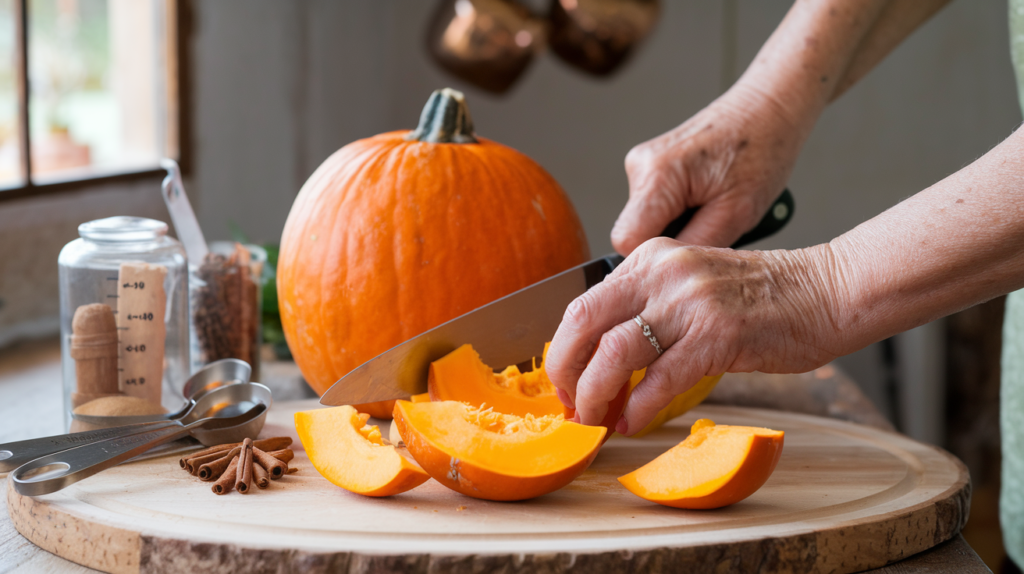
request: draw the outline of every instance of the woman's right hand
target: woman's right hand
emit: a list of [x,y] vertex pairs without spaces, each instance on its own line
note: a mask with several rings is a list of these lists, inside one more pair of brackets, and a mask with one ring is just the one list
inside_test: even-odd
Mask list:
[[669,223],[689,208],[700,207],[699,211],[676,238],[687,244],[727,247],[755,226],[784,188],[802,144],[815,118],[805,118],[787,110],[784,103],[752,86],[739,83],[728,92],[683,124],[664,134],[634,147],[626,156],[625,165],[629,183],[629,198],[612,231],[612,243],[619,253],[627,255],[648,239],[658,236]]

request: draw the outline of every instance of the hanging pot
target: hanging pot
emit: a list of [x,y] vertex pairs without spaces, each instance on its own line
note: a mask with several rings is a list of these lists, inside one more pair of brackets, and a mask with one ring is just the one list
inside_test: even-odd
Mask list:
[[638,44],[649,34],[659,15],[659,0],[552,0],[549,16],[550,26],[548,41],[553,51],[566,62],[593,75],[603,76],[611,74],[625,62]]
[[499,94],[506,92],[522,74],[543,47],[546,34],[546,22],[532,15],[526,7],[513,0],[443,0],[438,6],[428,30],[427,40],[429,52],[440,66],[457,77],[485,90]]

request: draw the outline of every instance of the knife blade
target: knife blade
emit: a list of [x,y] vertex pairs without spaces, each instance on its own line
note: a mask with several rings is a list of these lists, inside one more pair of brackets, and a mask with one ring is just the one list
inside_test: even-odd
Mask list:
[[[576,298],[605,278],[623,259],[620,255],[611,254],[575,267],[517,291],[431,329],[388,350],[347,373],[323,394],[319,403],[332,406],[367,403],[402,398],[426,392],[429,364],[466,343],[471,343],[485,364],[500,367],[522,363],[540,355],[546,342],[551,340],[568,305]],[[783,227],[793,215],[794,203],[791,193],[786,188],[757,225],[731,247],[736,248],[771,235]],[[692,217],[697,209],[690,209],[668,225],[662,235],[675,237]]]

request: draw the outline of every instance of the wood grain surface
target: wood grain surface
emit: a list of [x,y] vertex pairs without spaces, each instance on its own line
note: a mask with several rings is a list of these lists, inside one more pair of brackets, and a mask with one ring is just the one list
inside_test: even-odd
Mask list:
[[[218,496],[178,468],[176,457],[153,459],[115,467],[57,493],[33,499],[8,490],[8,511],[17,530],[40,547],[75,562],[107,572],[237,571],[376,572],[380,571],[453,572],[713,572],[732,571],[853,572],[881,566],[933,547],[957,534],[967,516],[970,488],[965,467],[947,453],[892,433],[818,417],[735,407],[704,406],[639,441],[617,437],[608,442],[592,467],[566,489],[521,503],[495,503],[462,497],[432,481],[408,493],[387,499],[368,499],[341,490],[320,477],[300,451],[294,463],[300,471],[255,494]],[[614,480],[682,440],[696,417],[709,417],[722,424],[749,424],[785,430],[786,444],[777,471],[761,490],[740,504],[714,511],[685,511],[658,506],[633,496]],[[292,434],[291,415],[296,410],[315,408],[315,401],[277,404],[270,414],[265,435]]]

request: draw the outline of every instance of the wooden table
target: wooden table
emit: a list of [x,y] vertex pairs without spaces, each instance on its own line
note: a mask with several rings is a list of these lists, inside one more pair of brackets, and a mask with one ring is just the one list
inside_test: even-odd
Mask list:
[[[850,380],[828,365],[811,373],[799,375],[727,375],[708,402],[785,410],[838,418],[881,428],[891,427]],[[59,359],[59,349],[54,341],[22,345],[0,353],[0,420],[6,421],[0,431],[0,443],[61,432],[63,427]],[[5,506],[0,505],[0,572],[95,572],[45,552],[23,538],[12,526]],[[923,553],[881,569],[870,571],[877,573],[959,573],[990,572],[959,535],[951,540]],[[285,363],[264,364],[264,381],[275,390],[275,398],[282,400],[303,398],[310,395],[293,365]],[[0,488],[6,489],[6,479],[1,479]]]

